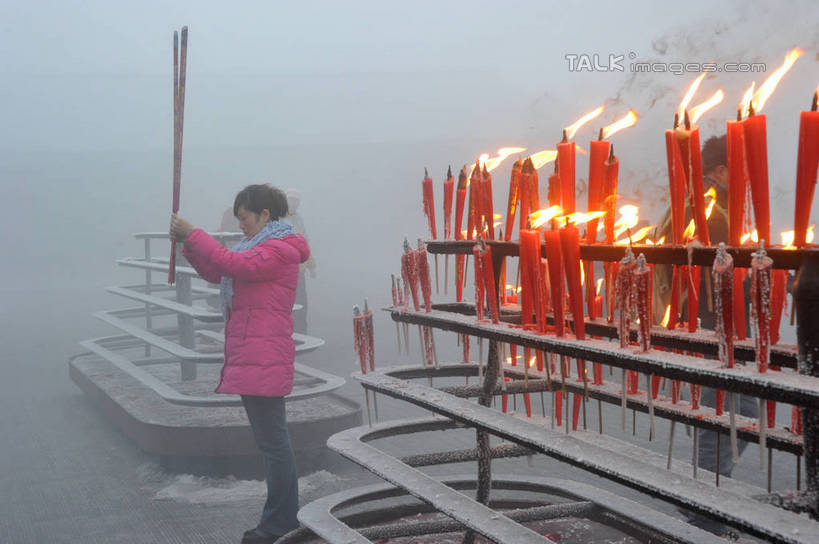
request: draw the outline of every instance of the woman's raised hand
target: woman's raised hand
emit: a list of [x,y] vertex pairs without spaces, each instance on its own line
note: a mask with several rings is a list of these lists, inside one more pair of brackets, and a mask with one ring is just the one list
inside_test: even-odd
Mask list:
[[194,227],[191,223],[175,214],[171,214],[169,233],[172,239],[179,241],[184,241],[192,231]]

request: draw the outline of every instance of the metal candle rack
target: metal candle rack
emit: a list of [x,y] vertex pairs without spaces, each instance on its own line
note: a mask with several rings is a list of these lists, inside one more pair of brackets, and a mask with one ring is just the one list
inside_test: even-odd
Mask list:
[[[417,405],[478,430],[474,458],[478,460],[477,502],[487,504],[491,485],[491,458],[505,456],[489,447],[489,435],[500,437],[524,448],[547,455],[774,542],[815,542],[819,531],[819,395],[819,314],[819,249],[786,250],[766,249],[776,268],[801,270],[794,293],[798,318],[798,347],[779,346],[772,348],[771,363],[799,371],[758,373],[750,367],[721,368],[717,360],[652,350],[643,354],[602,339],[579,340],[475,321],[473,305],[462,303],[438,304],[429,312],[390,308],[392,320],[489,339],[488,358],[482,372],[473,365],[449,365],[393,369],[355,376],[365,388]],[[707,386],[800,406],[803,416],[803,438],[777,427],[764,432],[767,447],[805,456],[806,489],[788,494],[759,495],[759,489],[731,479],[716,477],[717,488],[692,474],[690,469],[671,468],[671,460],[664,456],[594,432],[568,432],[569,418],[565,420],[565,432],[490,408],[494,396],[524,392],[539,393],[562,384],[531,368],[526,377],[520,368],[504,366],[504,373],[514,381],[505,385],[499,382],[501,344],[512,344],[638,372]],[[628,408],[653,412],[655,416],[729,434],[728,415],[717,417],[710,408],[701,408],[695,415],[690,409],[659,400],[652,403],[644,392],[627,396]],[[712,266],[716,247],[634,246],[634,254],[643,253],[648,263]],[[653,345],[707,355],[715,355],[718,341],[703,334],[668,331],[655,327],[652,331]],[[619,386],[566,381],[566,390],[606,402],[620,404],[622,397]],[[625,255],[625,246],[580,244],[581,260],[617,262]],[[483,375],[481,385],[435,388],[411,381],[422,377]],[[427,252],[434,254],[471,254],[473,241],[427,241]],[[503,258],[520,254],[518,242],[486,241],[492,250],[496,285]],[[587,335],[615,338],[617,329],[601,320],[586,320]],[[754,248],[727,248],[737,268],[748,268]],[[366,466],[375,461],[348,444],[334,449]],[[738,360],[753,360],[755,350],[751,342],[737,342],[734,349]],[[759,432],[738,419],[738,438],[759,443]],[[434,502],[421,491],[410,489],[409,483],[381,475],[427,502]],[[515,316],[506,312],[501,321],[514,321]],[[806,517],[786,510],[809,513]],[[475,528],[449,512],[471,529]],[[467,398],[478,397],[478,405]],[[505,455],[522,455],[516,450]],[[668,472],[673,472],[673,486]]]

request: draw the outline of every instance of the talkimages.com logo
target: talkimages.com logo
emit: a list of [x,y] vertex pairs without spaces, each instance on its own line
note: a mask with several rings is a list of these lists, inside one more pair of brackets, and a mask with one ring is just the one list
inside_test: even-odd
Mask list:
[[640,73],[671,73],[677,75],[689,73],[714,73],[725,72],[748,73],[766,72],[766,63],[734,62],[663,62],[637,61],[637,53],[631,52],[627,54],[610,54],[606,55],[581,53],[577,54],[566,54],[565,58],[570,72],[622,72],[626,71]]

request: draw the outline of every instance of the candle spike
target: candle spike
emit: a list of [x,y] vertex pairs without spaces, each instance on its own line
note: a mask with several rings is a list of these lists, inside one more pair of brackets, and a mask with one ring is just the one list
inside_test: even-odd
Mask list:
[[679,114],[678,112],[674,114],[674,118],[673,127],[674,128],[676,129],[679,125]]
[[405,235],[403,243],[404,252],[407,253],[408,253],[412,250],[408,241],[408,237]]
[[614,159],[614,145],[612,144],[610,144],[610,151],[608,159],[611,161]]
[[356,317],[360,316],[361,314],[360,308],[356,305],[354,305],[353,308],[353,315]]
[[819,91],[814,92],[811,109],[811,111],[817,111],[817,108],[819,104]]
[[564,127],[562,135],[562,143],[566,143],[568,140],[568,134],[566,129]]
[[598,140],[603,140],[603,130],[602,126],[599,130],[598,136]]
[[452,178],[452,174],[451,165],[449,165],[448,168],[447,175],[447,179]]
[[749,110],[748,117],[751,117],[755,115],[755,109],[753,101],[751,101],[749,105]]
[[737,121],[741,121],[742,119],[742,109],[743,108],[739,107],[737,109],[737,115],[736,119]]
[[461,170],[459,174],[458,185],[458,190],[465,190],[467,186],[466,166],[464,166]]
[[425,166],[424,171],[425,169],[424,177],[425,179],[429,177],[428,174],[428,170]]
[[684,112],[684,125],[686,130],[690,130],[691,128],[691,123],[688,110],[686,109]]
[[368,301],[367,297],[366,299],[365,297],[364,306],[364,312],[365,314],[369,312]]
[[486,163],[484,163],[483,166],[483,172],[482,172],[484,177],[488,177],[488,172],[486,167]]

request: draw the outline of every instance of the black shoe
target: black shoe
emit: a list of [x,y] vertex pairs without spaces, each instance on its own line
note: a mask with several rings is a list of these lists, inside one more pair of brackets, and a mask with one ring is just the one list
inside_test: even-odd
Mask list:
[[276,542],[282,535],[263,535],[258,533],[255,528],[244,532],[241,544],[272,544]]

